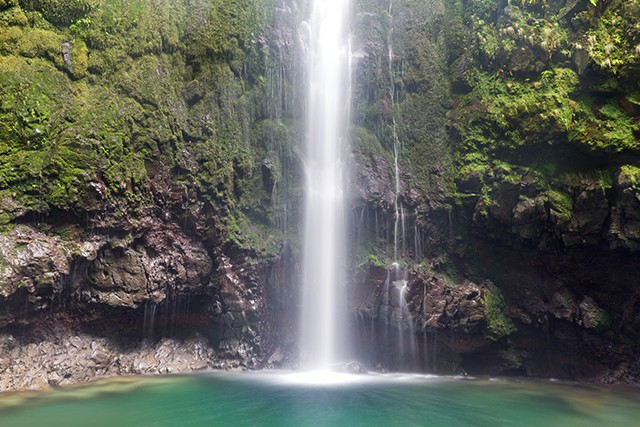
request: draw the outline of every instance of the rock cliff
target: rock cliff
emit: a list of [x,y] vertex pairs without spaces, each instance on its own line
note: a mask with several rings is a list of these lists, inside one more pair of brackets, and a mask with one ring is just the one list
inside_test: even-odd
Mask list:
[[[361,344],[382,367],[421,367],[430,371],[545,376],[602,381],[638,381],[637,336],[630,326],[638,321],[636,285],[639,263],[637,242],[639,133],[637,28],[638,2],[600,1],[448,1],[417,3],[360,1],[362,19],[373,24],[363,26],[362,75],[369,77],[358,85],[356,122],[360,127],[354,139],[358,169],[357,228],[354,279],[354,309],[359,324],[383,345]],[[385,275],[395,261],[405,268],[405,299],[411,314],[409,323],[388,315]],[[400,228],[395,219],[392,146],[394,134],[400,139]],[[400,336],[387,343],[390,329]],[[416,336],[418,343],[411,343],[407,336]],[[390,353],[389,347],[406,347]],[[366,13],[377,6],[378,14]]]
[[179,3],[168,1],[9,1],[0,2],[0,267],[0,390],[82,382],[101,375],[186,371],[207,368],[244,369],[257,368],[292,358],[284,348],[272,359],[278,343],[289,340],[286,306],[292,308],[290,282],[296,238],[286,234],[288,221],[281,211],[295,219],[298,194],[297,161],[292,147],[296,130],[291,113],[275,106],[291,108],[284,94],[295,85],[282,77],[292,59],[287,59],[289,38],[274,23],[291,19],[291,8],[272,10],[270,2],[201,0]]

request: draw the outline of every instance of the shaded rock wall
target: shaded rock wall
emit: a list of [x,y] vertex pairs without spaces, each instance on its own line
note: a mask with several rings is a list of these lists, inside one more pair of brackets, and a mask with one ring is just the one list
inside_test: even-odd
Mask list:
[[[631,326],[637,322],[637,218],[638,110],[634,101],[638,86],[637,32],[629,31],[638,2],[598,2],[597,7],[586,1],[506,2],[452,1],[417,3],[359,2],[364,10],[377,10],[377,14],[362,12],[364,39],[358,74],[367,78],[356,91],[356,123],[365,128],[354,131],[354,150],[358,165],[357,197],[352,309],[357,327],[369,334],[359,344],[369,363],[386,368],[418,367],[429,371],[546,376],[603,381],[638,381],[637,336]],[[405,300],[411,312],[412,325],[388,315],[385,275],[395,261],[406,270]],[[402,180],[399,197],[405,209],[402,237],[394,239],[393,156],[388,129],[394,124],[402,146],[399,162]],[[393,241],[401,241],[400,259],[393,259]],[[393,56],[384,56],[392,45]]]

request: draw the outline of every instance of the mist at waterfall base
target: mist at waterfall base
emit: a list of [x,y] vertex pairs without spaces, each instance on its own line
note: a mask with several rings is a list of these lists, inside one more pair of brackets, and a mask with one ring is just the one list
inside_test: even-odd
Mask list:
[[311,385],[295,382],[296,377],[280,373],[249,373],[243,374],[212,373],[193,376],[153,377],[104,381],[93,385],[32,395],[25,394],[7,395],[0,401],[0,427],[62,426],[67,427],[101,427],[124,426],[147,427],[190,426],[195,427],[216,426],[448,426],[526,427],[603,426],[632,427],[640,417],[640,401],[636,391],[624,388],[585,386],[567,383],[490,381],[418,376],[352,376],[354,381],[338,384]]

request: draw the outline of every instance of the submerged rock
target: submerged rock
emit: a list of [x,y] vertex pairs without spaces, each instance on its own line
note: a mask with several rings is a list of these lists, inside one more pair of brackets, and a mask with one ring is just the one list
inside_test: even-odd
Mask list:
[[368,371],[361,363],[357,362],[351,362],[347,364],[347,372],[354,374],[366,374],[369,372]]

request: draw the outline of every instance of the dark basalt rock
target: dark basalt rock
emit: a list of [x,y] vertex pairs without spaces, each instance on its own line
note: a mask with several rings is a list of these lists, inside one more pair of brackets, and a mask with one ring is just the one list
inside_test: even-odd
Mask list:
[[216,355],[207,339],[198,335],[187,339],[173,339],[165,338],[155,341],[144,341],[124,340],[116,335],[118,329],[107,325],[99,335],[76,330],[72,325],[73,319],[54,316],[49,320],[31,325],[24,329],[15,329],[13,335],[5,333],[0,334],[0,391],[20,389],[39,389],[90,381],[98,377],[119,375],[172,373],[189,372],[206,369],[227,367],[223,364],[214,362]]
[[202,241],[190,236],[174,224],[155,219],[145,222],[147,227],[126,232],[92,230],[88,232],[73,224],[69,227],[66,234],[46,233],[31,225],[20,224],[0,236],[0,258],[2,262],[0,294],[1,323],[0,368],[0,390],[63,385],[90,380],[98,376],[146,373],[185,372],[207,368],[240,369],[256,368],[265,364],[275,349],[270,330],[268,304],[265,298],[264,288],[270,264],[248,263],[240,251],[211,254]]

